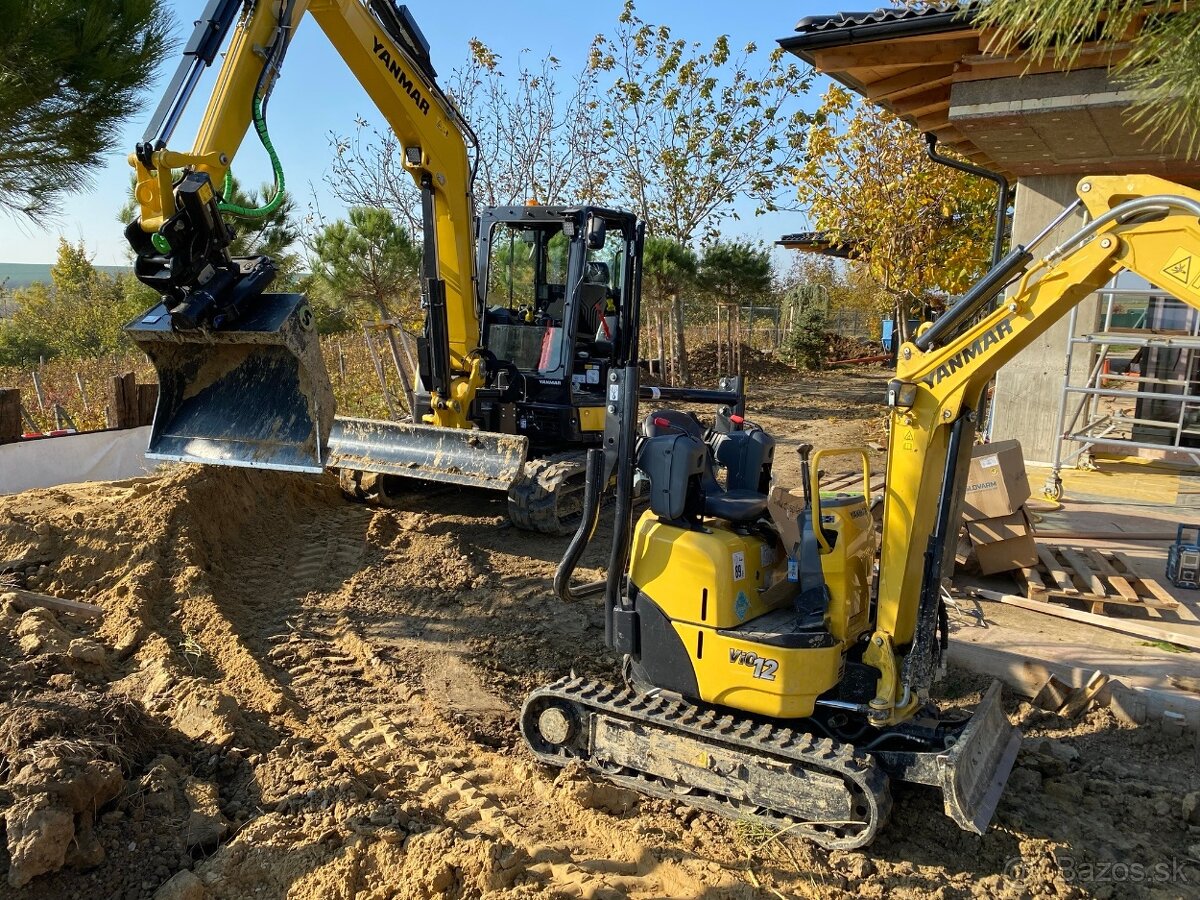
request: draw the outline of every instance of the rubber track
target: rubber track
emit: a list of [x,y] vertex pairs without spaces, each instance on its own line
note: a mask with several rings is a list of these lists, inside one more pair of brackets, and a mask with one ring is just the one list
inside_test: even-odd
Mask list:
[[[750,820],[773,829],[784,829],[828,849],[853,849],[869,844],[889,815],[891,802],[887,776],[873,759],[855,751],[852,746],[779,725],[726,715],[674,699],[637,693],[626,688],[618,690],[604,684],[575,677],[565,677],[530,694],[522,710],[521,729],[530,750],[540,761],[561,767],[579,758],[568,750],[557,754],[538,752],[530,742],[530,734],[538,734],[534,706],[540,699],[553,698],[592,712],[639,723],[679,737],[695,739],[698,745],[711,744],[746,755],[745,766],[752,767],[766,756],[809,771],[840,778],[855,796],[853,806],[865,804],[867,811],[861,824],[834,828],[804,821],[786,812],[750,810],[741,802],[715,794],[695,792],[683,795],[653,774],[641,772],[631,775],[610,772],[589,757],[582,762],[615,784],[651,795],[704,808],[734,819]],[[590,733],[585,715],[580,717],[585,732]]]
[[[559,510],[560,490],[567,481],[584,473],[586,457],[585,452],[568,452],[532,460],[526,463],[522,476],[510,489],[508,495],[508,512],[513,524],[524,530],[559,536],[573,534],[578,523],[563,524]],[[582,492],[582,479],[577,489]]]

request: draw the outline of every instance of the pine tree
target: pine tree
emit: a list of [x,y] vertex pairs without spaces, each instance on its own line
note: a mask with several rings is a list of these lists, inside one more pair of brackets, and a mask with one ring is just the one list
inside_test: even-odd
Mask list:
[[120,125],[138,109],[142,91],[166,49],[170,23],[162,0],[5,0],[0,5],[3,27],[0,31],[0,207],[40,220],[54,213],[63,195],[79,190],[115,143]]

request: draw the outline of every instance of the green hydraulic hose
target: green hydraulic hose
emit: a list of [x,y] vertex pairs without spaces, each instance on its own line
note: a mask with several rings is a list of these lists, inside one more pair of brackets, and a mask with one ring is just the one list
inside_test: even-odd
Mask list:
[[[285,180],[283,168],[268,133],[261,97],[255,97],[253,108],[253,121],[261,142],[268,154],[272,165],[276,187],[275,194],[266,205],[259,207],[247,207],[223,201],[218,204],[219,211],[246,218],[264,218],[277,210],[284,200]],[[231,170],[227,169],[224,182],[223,193],[227,197],[232,193],[232,177]]]

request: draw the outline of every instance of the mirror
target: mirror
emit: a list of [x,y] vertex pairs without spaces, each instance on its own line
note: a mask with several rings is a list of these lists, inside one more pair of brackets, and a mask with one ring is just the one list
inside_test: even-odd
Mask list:
[[586,242],[588,250],[599,250],[604,247],[606,238],[606,222],[602,219],[592,215],[588,220],[586,234]]

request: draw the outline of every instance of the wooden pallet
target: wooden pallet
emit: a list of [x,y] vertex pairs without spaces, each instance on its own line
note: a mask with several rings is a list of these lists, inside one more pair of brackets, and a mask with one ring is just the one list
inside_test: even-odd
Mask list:
[[[821,491],[833,492],[860,493],[863,480],[861,472],[832,475],[822,479],[820,486]],[[884,474],[871,474],[869,485],[872,496],[883,491],[885,480]]]
[[1092,614],[1105,614],[1106,603],[1143,608],[1151,618],[1161,618],[1160,610],[1170,610],[1186,621],[1198,621],[1193,613],[1177,601],[1156,581],[1138,574],[1132,561],[1123,553],[1101,549],[1038,544],[1038,566],[1018,570],[1018,580],[1022,585],[1029,600],[1046,601],[1053,598],[1074,600],[1090,604]]

